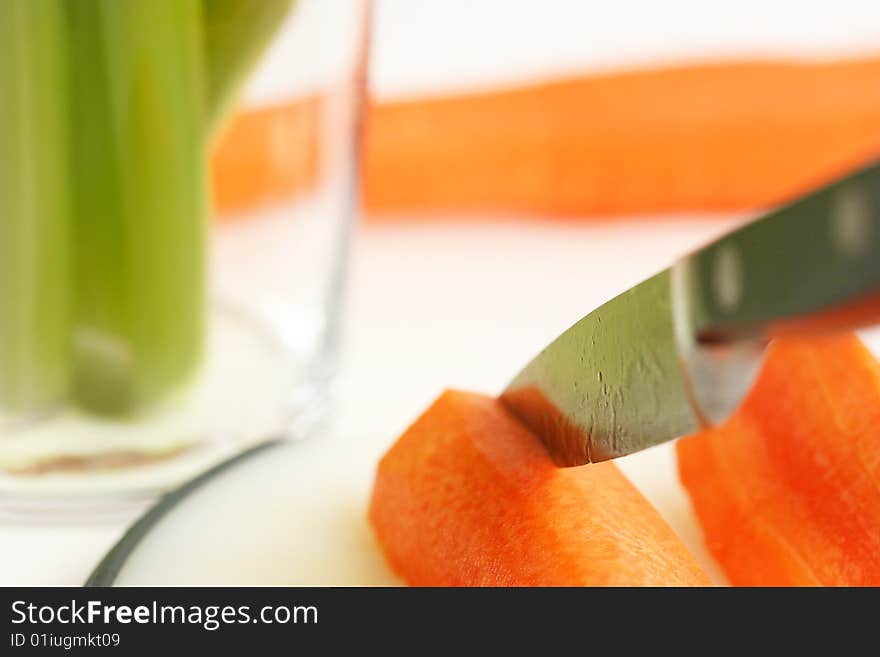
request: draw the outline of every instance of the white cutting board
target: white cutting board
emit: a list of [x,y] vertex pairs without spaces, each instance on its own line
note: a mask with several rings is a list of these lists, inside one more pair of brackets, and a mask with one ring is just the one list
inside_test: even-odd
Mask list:
[[[322,494],[329,499],[348,497],[352,524],[333,525],[313,535],[327,565],[339,560],[337,546],[354,545],[357,553],[366,555],[368,531],[361,515],[376,458],[445,385],[495,392],[534,351],[581,315],[717,232],[723,224],[703,220],[651,222],[639,225],[488,225],[460,226],[404,224],[362,231],[353,247],[355,256],[337,425],[327,443],[313,448],[321,461],[332,459],[331,472],[355,471],[343,492],[330,487]],[[377,0],[370,87],[381,99],[526,82],[540,76],[693,60],[697,57],[725,58],[749,55],[813,57],[876,53],[880,39],[880,4],[873,0],[839,0],[834,3],[752,0],[726,4],[692,0],[657,3],[639,0],[600,4],[575,0],[512,3],[505,0]],[[221,488],[208,488],[181,507],[181,513],[229,528],[235,540],[253,546],[249,557],[226,548],[168,520],[155,526],[158,545],[166,545],[177,572],[216,564],[215,582],[248,576],[268,580],[280,573],[305,582],[303,563],[287,553],[284,541],[311,515],[288,509],[275,519],[255,511],[273,505],[259,489],[261,480],[242,475]],[[60,528],[0,525],[0,584],[70,584],[81,581],[122,528],[112,525]],[[693,549],[699,548],[698,534],[671,467],[668,448],[662,447],[621,463]],[[139,548],[122,574],[127,581],[171,581],[172,570],[150,564]],[[230,503],[245,499],[245,487],[260,501],[255,508]],[[304,467],[278,459],[280,471]],[[334,455],[329,441],[338,441],[346,447]],[[269,530],[248,524],[261,519]],[[291,456],[292,461],[306,463],[305,455]]]
[[[120,560],[115,553],[97,572],[95,583],[106,585],[345,585],[362,586],[402,584],[384,561],[365,515],[373,469],[357,459],[345,456],[351,444],[325,437],[266,449],[237,462],[174,503],[162,505],[151,513],[159,519],[144,530],[136,524],[119,546],[125,553]],[[717,581],[723,581],[703,549],[684,492],[670,481],[674,474],[673,450],[666,447],[643,454],[623,467],[646,491]]]
[[[250,457],[216,476],[174,505],[143,535],[134,540],[114,582],[122,584],[268,584],[363,585],[400,583],[385,565],[365,516],[376,462],[397,436],[446,386],[497,393],[518,367],[554,336],[596,306],[738,222],[737,218],[693,219],[617,223],[433,223],[375,226],[361,230],[356,241],[347,341],[333,421],[325,434]],[[718,583],[725,583],[717,566],[707,554],[688,499],[677,478],[673,445],[667,444],[618,460],[622,469],[645,494]],[[880,345],[874,335],[865,335],[872,346]]]
[[[325,435],[253,456],[211,479],[168,511],[136,544],[121,567],[116,582],[124,584],[397,584],[384,563],[365,516],[376,461],[395,438],[445,386],[497,393],[515,370],[558,333],[594,307],[733,224],[734,219],[691,219],[619,223],[490,222],[389,225],[363,228],[356,237],[346,345],[334,419]],[[677,482],[672,447],[667,445],[621,460],[620,464],[714,575],[718,571],[705,553],[687,499]]]

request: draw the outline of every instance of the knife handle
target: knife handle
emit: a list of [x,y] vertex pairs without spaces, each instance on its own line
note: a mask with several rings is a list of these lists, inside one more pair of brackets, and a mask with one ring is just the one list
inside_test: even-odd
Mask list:
[[857,328],[880,322],[880,163],[876,163],[841,179],[738,230],[686,258],[678,266],[685,287],[678,292],[687,295],[691,326],[699,343],[728,342],[743,338],[766,338],[792,334],[808,334]]
[[677,346],[693,407],[704,424],[721,422],[738,406],[756,377],[768,339],[785,335],[808,335],[854,329],[880,322],[880,162],[860,170],[731,233],[707,247],[680,260],[672,269],[672,294]]

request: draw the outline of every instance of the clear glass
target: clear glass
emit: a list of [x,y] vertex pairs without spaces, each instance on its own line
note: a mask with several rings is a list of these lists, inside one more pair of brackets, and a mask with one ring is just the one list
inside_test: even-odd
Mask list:
[[[84,111],[63,96],[64,76],[90,76],[82,85],[97,84],[81,32],[75,33],[66,69],[27,45],[64,36],[65,12],[81,0],[9,0],[12,13],[35,34],[21,35],[0,71],[0,96],[9,95],[32,116],[0,114],[0,192],[25,183],[60,190],[57,199],[71,197],[74,216],[89,198],[108,225],[90,235],[93,224],[53,225],[63,202],[34,201],[33,195],[0,203],[0,259],[16,260],[0,268],[0,341],[0,433],[0,514],[72,517],[133,508],[232,454],[266,439],[305,434],[322,415],[334,363],[349,230],[354,208],[359,121],[366,57],[369,5],[360,0],[268,0],[233,14],[212,33],[206,27],[202,43],[208,68],[217,61],[234,71],[222,28],[267,25],[265,43],[242,68],[242,80],[224,101],[204,143],[205,194],[212,198],[202,247],[181,227],[177,238],[163,242],[161,218],[177,210],[190,187],[167,188],[194,159],[160,159],[175,133],[188,140],[185,118],[168,131],[169,117],[150,123],[149,113],[185,106],[163,81],[145,101],[142,86],[119,84],[117,60],[107,65],[111,102],[145,103],[114,179],[84,173],[76,130],[102,132],[100,113],[113,117],[93,89]],[[173,75],[200,56],[187,43],[192,30],[176,41],[166,34],[152,44],[147,37],[107,38],[112,47],[140,51],[148,65]],[[170,14],[160,18],[176,22],[186,2],[215,2],[218,13],[236,4],[235,0],[123,0],[108,12],[128,5],[132,13],[111,20],[144,25],[138,11],[154,12],[167,1]],[[195,365],[182,380],[142,386],[147,402],[128,405],[129,389],[141,391],[139,376],[152,367],[163,376],[191,358]],[[115,230],[124,235],[130,226],[116,216],[154,203],[154,213],[127,219],[139,238],[121,254],[117,244],[100,253]],[[129,335],[108,337],[93,329],[119,306]],[[158,204],[155,193],[136,196],[152,175],[164,199]],[[198,78],[185,78],[176,95],[191,95]],[[121,180],[118,206],[108,201],[117,178]],[[276,16],[249,15],[275,4]],[[21,92],[24,76],[31,80],[32,93]],[[136,278],[139,267],[148,269],[145,283]],[[59,323],[60,308],[73,317]],[[43,125],[28,134],[28,121]],[[98,306],[91,316],[80,306]],[[129,277],[116,286],[113,276]],[[61,116],[49,107],[67,108]]]

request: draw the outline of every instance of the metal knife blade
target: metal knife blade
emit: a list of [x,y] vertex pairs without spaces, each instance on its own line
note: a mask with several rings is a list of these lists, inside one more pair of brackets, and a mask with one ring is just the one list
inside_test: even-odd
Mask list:
[[671,270],[666,270],[622,294],[580,320],[545,349],[518,375],[501,396],[502,401],[542,439],[559,465],[577,465],[614,458],[696,430],[699,424],[679,362],[672,303]]
[[744,398],[759,368],[764,347],[774,336],[851,329],[880,321],[880,164],[874,164],[824,187],[725,236],[594,310],[558,337],[516,376],[501,396],[502,403],[543,440],[557,465],[570,466],[613,459],[692,432],[704,425],[723,420]]

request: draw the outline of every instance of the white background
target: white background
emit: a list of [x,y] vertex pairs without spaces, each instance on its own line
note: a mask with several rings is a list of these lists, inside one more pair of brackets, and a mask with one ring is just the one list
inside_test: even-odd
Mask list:
[[[414,221],[362,226],[355,236],[343,374],[340,378],[339,438],[371,460],[446,386],[497,392],[520,365],[557,333],[589,310],[732,224],[738,218],[634,218],[633,222],[600,223],[507,222],[500,216],[469,224]],[[379,97],[408,96],[526,81],[544,75],[747,54],[809,57],[875,51],[880,43],[880,3],[839,0],[832,2],[749,0],[728,3],[691,0],[593,2],[570,0],[378,0],[372,86]],[[80,584],[122,531],[124,522],[73,527],[0,526],[0,584]],[[700,540],[693,525],[682,519],[687,501],[670,483],[671,460],[666,456],[638,457],[623,465],[691,546]]]

